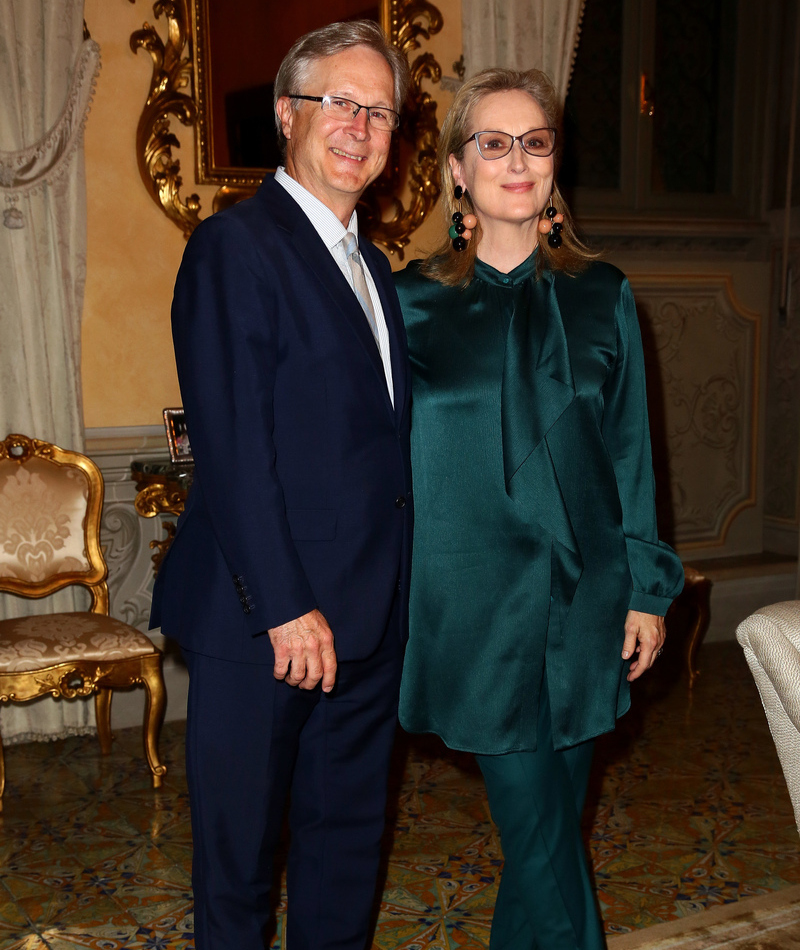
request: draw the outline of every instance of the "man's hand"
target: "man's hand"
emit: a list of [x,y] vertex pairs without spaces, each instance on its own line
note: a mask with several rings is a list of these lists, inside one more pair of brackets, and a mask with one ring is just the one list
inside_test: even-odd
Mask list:
[[274,677],[300,689],[313,689],[321,679],[323,692],[330,692],[335,682],[337,666],[333,634],[320,610],[315,609],[301,617],[268,631],[275,653]]
[[630,664],[630,671],[627,677],[629,682],[634,681],[653,665],[665,641],[666,634],[664,618],[656,615],[630,610],[627,615],[625,625],[625,635],[622,653],[623,659],[627,659],[638,651],[638,657]]

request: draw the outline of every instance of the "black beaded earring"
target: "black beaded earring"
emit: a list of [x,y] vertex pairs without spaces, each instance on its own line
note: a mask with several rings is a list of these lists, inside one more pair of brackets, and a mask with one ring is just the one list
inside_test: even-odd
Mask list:
[[472,237],[472,232],[477,223],[475,215],[469,213],[464,215],[461,203],[465,192],[461,185],[456,185],[454,189],[454,197],[459,203],[459,209],[453,213],[451,219],[453,223],[449,229],[448,234],[452,241],[453,248],[457,253],[466,249],[468,240]]
[[[561,235],[563,228],[563,216],[558,214],[553,204],[551,195],[549,206],[546,211],[546,216],[551,220],[551,226],[547,238],[548,244],[551,248],[556,249],[561,248],[563,241]],[[561,221],[555,220],[558,215]]]

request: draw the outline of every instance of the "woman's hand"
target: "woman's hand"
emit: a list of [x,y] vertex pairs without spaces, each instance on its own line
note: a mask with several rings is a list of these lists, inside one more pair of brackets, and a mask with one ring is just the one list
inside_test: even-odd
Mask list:
[[638,656],[631,664],[627,678],[630,683],[638,678],[653,665],[665,641],[666,634],[664,617],[630,610],[627,615],[625,625],[625,635],[622,653],[623,660],[630,658],[635,652]]

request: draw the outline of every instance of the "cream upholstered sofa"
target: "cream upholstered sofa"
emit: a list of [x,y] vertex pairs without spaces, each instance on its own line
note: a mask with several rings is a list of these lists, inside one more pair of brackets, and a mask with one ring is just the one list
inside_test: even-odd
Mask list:
[[800,830],[800,601],[787,601],[759,609],[737,627],[737,636],[757,685],[787,783],[799,832]]

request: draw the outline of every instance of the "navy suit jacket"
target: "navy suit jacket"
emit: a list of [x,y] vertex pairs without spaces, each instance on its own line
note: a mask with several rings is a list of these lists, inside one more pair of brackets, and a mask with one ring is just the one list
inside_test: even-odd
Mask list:
[[377,285],[388,326],[394,382],[394,408],[390,401],[380,354],[361,306],[312,224],[289,194],[268,175],[255,196],[204,220],[189,239],[176,284],[172,315],[177,368],[195,466],[194,480],[173,542],[156,579],[150,623],[194,652],[235,661],[271,664],[274,658],[267,630],[319,607],[332,629],[339,660],[367,657],[379,644],[399,584],[404,605],[408,582],[412,514],[409,439],[409,380],[405,333],[387,259],[365,240],[359,246]]

